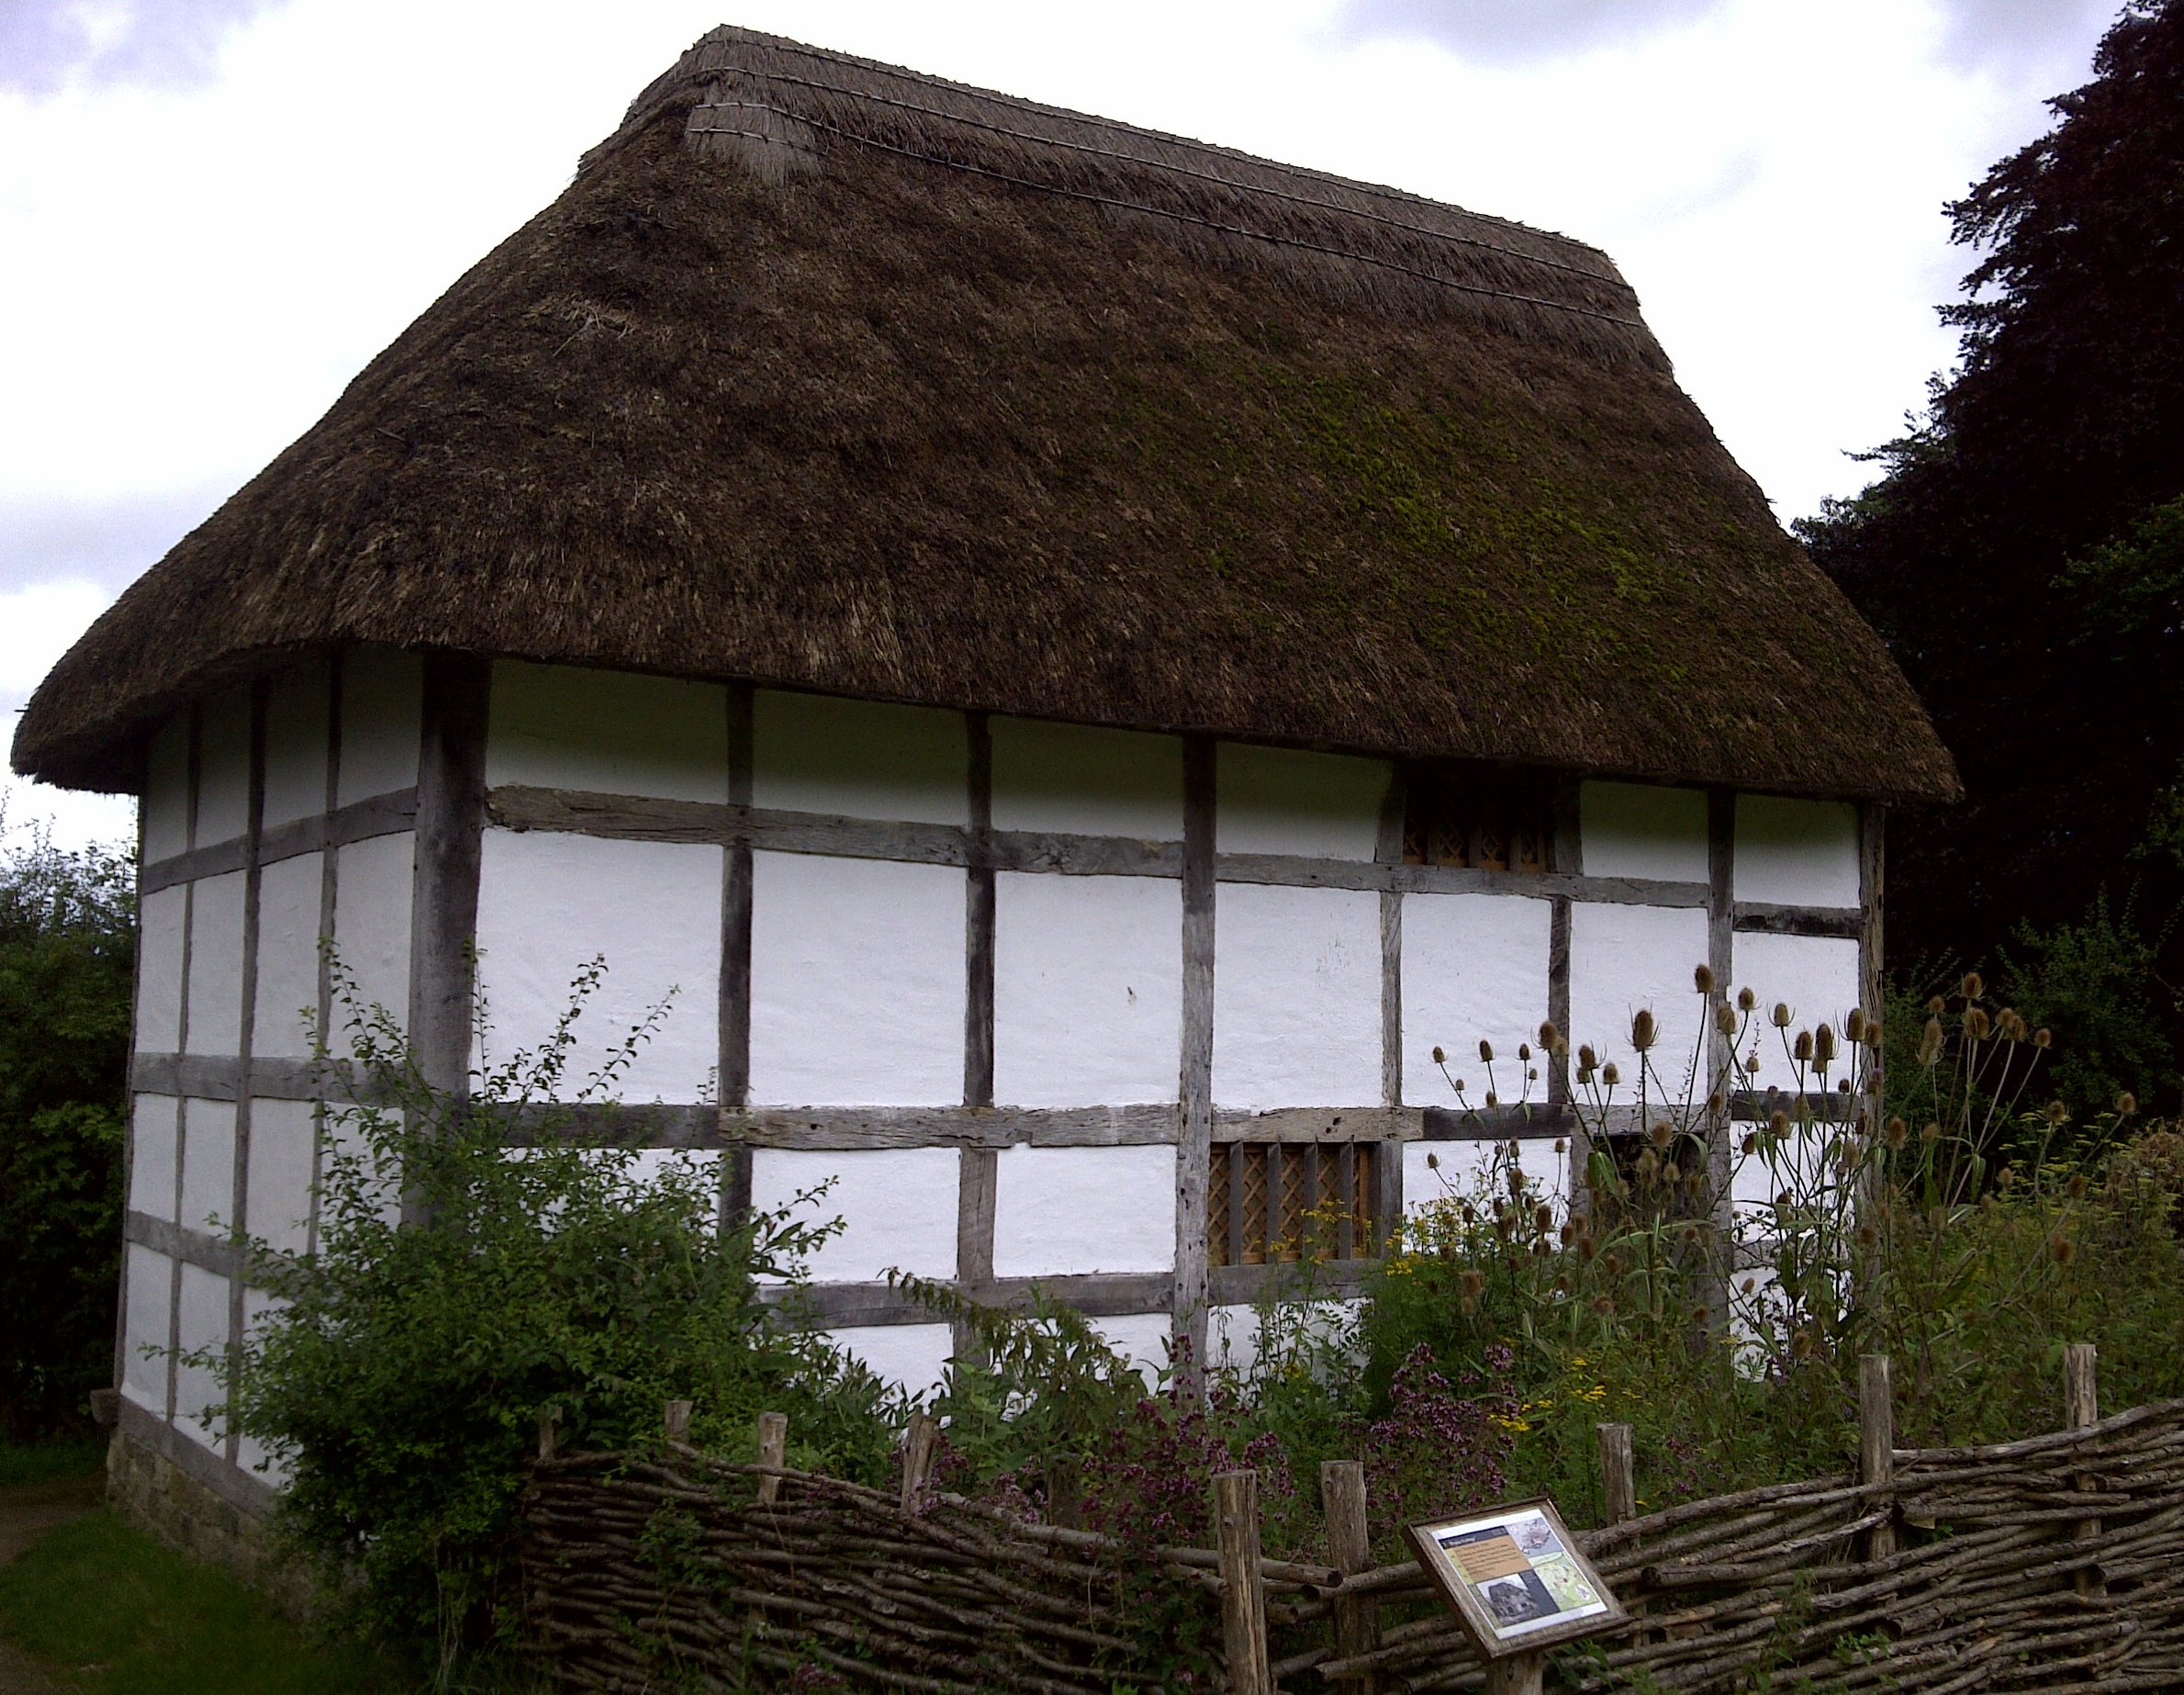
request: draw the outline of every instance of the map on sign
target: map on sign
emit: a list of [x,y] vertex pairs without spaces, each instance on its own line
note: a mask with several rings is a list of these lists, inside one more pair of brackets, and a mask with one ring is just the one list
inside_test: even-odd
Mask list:
[[1518,1644],[1544,1633],[1560,1637],[1585,1633],[1582,1622],[1620,1620],[1622,1611],[1583,1557],[1574,1552],[1551,1506],[1541,1503],[1474,1518],[1411,1526],[1410,1537],[1421,1561],[1478,1633],[1484,1630],[1495,1644]]

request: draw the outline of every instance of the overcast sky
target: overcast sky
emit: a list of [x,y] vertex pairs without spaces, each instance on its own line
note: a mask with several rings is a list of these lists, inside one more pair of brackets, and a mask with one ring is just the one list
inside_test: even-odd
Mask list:
[[[463,270],[565,186],[580,152],[615,127],[628,100],[708,27],[726,21],[1400,187],[1581,237],[1618,261],[1687,387],[1786,522],[1865,480],[1848,455],[1896,433],[1953,349],[1933,315],[1969,263],[1947,243],[1942,204],[2047,124],[2043,98],[2082,82],[2114,6],[2100,0],[1113,0],[1096,6],[792,0],[0,0],[0,705],[16,710],[46,668],[116,593],[323,411],[349,378]],[[50,814],[64,839],[129,833],[129,808],[13,784],[10,822]]]

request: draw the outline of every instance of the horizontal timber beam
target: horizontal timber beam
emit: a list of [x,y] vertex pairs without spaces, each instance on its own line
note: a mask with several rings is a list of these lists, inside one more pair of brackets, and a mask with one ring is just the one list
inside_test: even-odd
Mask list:
[[[379,836],[414,829],[418,791],[413,787],[370,797],[342,807],[330,815],[313,815],[269,827],[263,832],[257,858],[260,866]],[[238,836],[145,864],[139,872],[140,895],[194,881],[243,870],[247,837]]]
[[1861,909],[1739,902],[1734,906],[1734,930],[1739,933],[1811,937],[1855,940],[1860,937],[1865,916]]
[[[1173,1284],[1170,1272],[1155,1273],[1098,1274],[1002,1279],[963,1286],[950,1282],[945,1285],[986,1307],[1018,1308],[1028,1305],[1035,1288],[1052,1300],[1092,1318],[1166,1313]],[[831,1329],[946,1323],[947,1319],[907,1298],[885,1283],[814,1283],[799,1285],[778,1285],[761,1292],[761,1298]]]

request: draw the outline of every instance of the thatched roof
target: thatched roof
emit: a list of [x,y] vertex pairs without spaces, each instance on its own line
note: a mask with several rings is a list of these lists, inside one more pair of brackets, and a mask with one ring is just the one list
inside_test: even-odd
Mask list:
[[353,381],[326,416],[127,592],[51,672],[19,723],[16,769],[77,787],[134,787],[147,727],[211,682],[335,642],[432,646],[1114,724],[1842,796],[1953,796],[1954,768],[1877,640],[1795,545],[1681,390],[1611,262],[1581,243],[1427,201],[741,31],[718,29],[644,94],[558,200],[476,264]]

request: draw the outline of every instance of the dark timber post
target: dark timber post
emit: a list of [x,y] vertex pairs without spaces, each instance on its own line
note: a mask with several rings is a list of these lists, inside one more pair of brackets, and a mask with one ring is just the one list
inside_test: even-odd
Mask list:
[[1716,1023],[1719,1010],[1731,1003],[1734,940],[1734,854],[1736,794],[1718,788],[1708,792],[1708,965],[1715,985],[1705,1005],[1708,1111],[1707,1118],[1708,1172],[1717,1239],[1719,1281],[1707,1296],[1718,1324],[1727,1323],[1727,1308],[1736,1272],[1732,1260],[1735,1220],[1733,1187],[1734,1152],[1730,1103],[1738,1082],[1733,1038]]
[[1182,993],[1174,1280],[1172,1300],[1174,1334],[1188,1349],[1193,1379],[1204,1364],[1208,1329],[1207,1204],[1213,1117],[1211,1081],[1214,1035],[1215,746],[1208,736],[1191,736],[1184,743],[1184,836],[1182,879]]
[[1225,1644],[1230,1695],[1274,1695],[1268,1648],[1266,1599],[1260,1560],[1260,1538],[1255,1470],[1217,1473],[1212,1480],[1212,1502],[1215,1527]]
[[[992,861],[992,739],[986,713],[965,713],[968,750],[969,863],[966,910],[966,977],[963,1104],[968,1108],[989,1108],[993,1105],[996,926],[996,875]],[[958,1151],[958,1188],[957,1278],[963,1288],[977,1289],[992,1282],[998,1154],[992,1147],[968,1145]],[[977,1343],[968,1326],[956,1325],[952,1343],[958,1355],[969,1356]]]
[[1633,1430],[1629,1423],[1601,1422],[1596,1428],[1602,1484],[1604,1522],[1610,1525],[1630,1521],[1636,1517]]
[[[2097,1379],[2097,1348],[2091,1343],[2071,1343],[2066,1347],[2065,1374],[2066,1424],[2071,1431],[2089,1429],[2100,1422]],[[2078,1593],[2090,1596],[2105,1594],[2105,1584],[2098,1568],[2087,1567],[2075,1573],[2075,1586]],[[2101,1521],[2094,1516],[2077,1521],[2073,1539],[2082,1542],[2095,1542],[2100,1537]],[[2098,1476],[2089,1472],[2075,1475],[2074,1485],[2079,1492],[2092,1492],[2100,1487]]]
[[[1372,1570],[1373,1565],[1368,1529],[1366,1487],[1362,1465],[1355,1460],[1324,1461],[1320,1468],[1324,1516],[1327,1529],[1328,1564],[1347,1577]],[[1381,1646],[1377,1603],[1369,1596],[1338,1598],[1334,1601],[1338,1655],[1344,1659],[1372,1652]],[[1342,1679],[1344,1695],[1374,1695],[1377,1680],[1370,1670]]]
[[[1865,1354],[1859,1357],[1860,1445],[1860,1482],[1870,1486],[1890,1484],[1894,1476],[1894,1442],[1891,1369],[1887,1354]],[[1885,1558],[1896,1552],[1896,1535],[1892,1519],[1873,1527],[1865,1532],[1865,1557],[1875,1560]],[[1892,1511],[1895,1498],[1884,1491],[1867,1496],[1866,1510]]]
[[[252,1151],[252,1062],[253,1058],[261,920],[262,853],[265,806],[267,728],[272,685],[268,679],[254,681],[250,692],[242,929],[237,1058],[236,1099],[229,1234],[240,1242],[252,1227],[248,1194]],[[229,1357],[231,1366],[240,1357],[247,1313],[247,1285],[241,1274],[229,1278]],[[240,1463],[240,1434],[235,1426],[235,1398],[230,1391],[224,1454],[231,1465]]]
[[[747,683],[731,683],[726,690],[727,795],[736,825],[726,846],[723,870],[716,1100],[724,1118],[747,1106],[749,1079],[754,862],[747,816],[755,793],[754,689]],[[751,1154],[748,1145],[734,1140],[722,1151],[719,1225],[725,1232],[750,1211]]]

